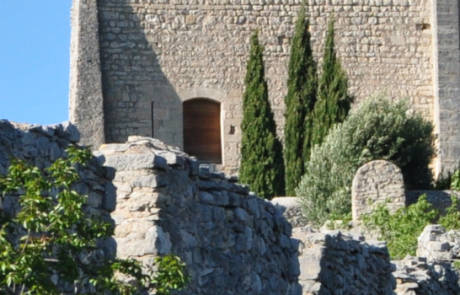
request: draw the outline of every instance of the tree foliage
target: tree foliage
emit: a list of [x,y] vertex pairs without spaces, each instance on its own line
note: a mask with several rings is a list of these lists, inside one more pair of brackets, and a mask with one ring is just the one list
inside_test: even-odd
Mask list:
[[299,13],[295,28],[295,32],[292,41],[288,74],[288,92],[285,98],[285,141],[284,150],[285,170],[286,192],[289,195],[294,195],[297,186],[304,172],[304,164],[310,155],[311,141],[312,113],[316,98],[317,87],[316,64],[313,58],[312,50],[310,41],[309,24],[305,16],[305,7],[302,7]]
[[243,97],[243,118],[241,126],[242,133],[241,150],[240,182],[250,185],[251,190],[255,192],[260,196],[264,198],[270,198],[276,195],[282,195],[284,191],[284,165],[282,155],[282,147],[280,142],[276,136],[276,126],[268,99],[268,95],[267,84],[264,78],[263,47],[259,44],[257,32],[251,38],[251,46],[246,75],[245,80],[245,91]]
[[[137,291],[152,288],[160,285],[158,280],[143,272],[139,263],[135,261],[106,257],[98,247],[98,242],[112,235],[114,226],[106,220],[88,213],[86,209],[87,197],[79,194],[71,187],[79,178],[78,169],[86,164],[91,156],[89,150],[72,147],[67,150],[67,157],[59,159],[49,167],[42,170],[19,160],[13,160],[6,176],[0,178],[0,191],[2,198],[8,195],[18,195],[19,211],[9,215],[4,213],[0,225],[0,294],[62,294],[62,287],[77,294],[132,294]],[[169,290],[180,288],[185,284],[183,268],[175,269],[179,280]],[[118,273],[124,274],[131,279],[129,283],[118,279]],[[177,258],[160,258],[159,274],[168,270],[160,267],[162,259],[179,259]]]
[[391,214],[385,205],[381,204],[371,214],[363,216],[364,224],[369,228],[378,231],[380,238],[386,241],[390,254],[393,259],[401,259],[408,255],[416,256],[417,238],[422,232],[426,225],[434,223],[438,215],[438,211],[426,200],[426,195],[422,195],[419,199],[417,203],[413,204],[406,208],[402,208]]
[[328,25],[325,47],[322,64],[322,72],[319,80],[318,99],[314,107],[313,133],[312,136],[312,145],[319,144],[323,141],[329,130],[335,123],[341,122],[345,119],[349,112],[351,103],[353,99],[348,93],[348,80],[345,72],[342,68],[339,60],[336,55],[334,40],[334,20],[331,20]]
[[417,114],[409,114],[407,105],[404,101],[393,103],[387,100],[380,98],[367,100],[354,111],[343,123],[333,127],[322,144],[313,147],[310,160],[306,165],[306,171],[296,191],[302,202],[306,218],[317,224],[322,224],[332,216],[345,216],[351,212],[351,186],[353,178],[358,168],[369,161],[381,159],[391,161],[401,168],[407,188],[429,188],[431,181],[431,172],[428,166],[434,153],[433,144],[432,125]]
[[381,239],[386,240],[390,254],[393,259],[401,259],[408,255],[415,256],[417,247],[417,239],[425,227],[429,224],[440,223],[446,230],[455,229],[460,229],[460,222],[459,201],[455,196],[451,196],[451,206],[447,208],[446,213],[441,216],[438,210],[429,203],[425,194],[420,196],[417,202],[407,207],[398,210],[393,214],[390,213],[384,204],[379,205],[372,213],[363,216],[364,225],[373,230],[377,230]]

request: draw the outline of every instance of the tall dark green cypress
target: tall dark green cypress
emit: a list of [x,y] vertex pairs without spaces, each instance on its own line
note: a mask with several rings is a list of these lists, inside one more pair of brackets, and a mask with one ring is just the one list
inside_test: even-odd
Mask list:
[[334,46],[334,20],[331,20],[328,25],[328,29],[323,60],[321,77],[319,81],[318,99],[315,105],[314,110],[313,132],[312,139],[313,144],[320,144],[332,126],[336,123],[341,122],[345,119],[349,112],[351,103],[353,99],[348,93],[348,80],[344,71],[341,66],[340,62],[337,57]]
[[311,142],[312,112],[316,101],[317,85],[316,64],[313,58],[310,40],[309,24],[305,16],[305,9],[303,6],[299,13],[291,46],[291,50],[288,74],[288,92],[285,98],[285,142],[284,149],[285,171],[286,191],[287,195],[294,195],[297,186],[304,172],[304,162],[309,159],[310,154]]
[[276,195],[280,195],[284,194],[284,168],[282,154],[282,147],[280,142],[276,136],[276,126],[268,99],[268,93],[267,84],[264,78],[263,49],[258,40],[258,34],[255,32],[251,38],[251,45],[245,80],[245,91],[243,97],[243,120],[241,126],[242,133],[241,152],[240,181],[250,186],[250,189],[263,198],[270,198]]

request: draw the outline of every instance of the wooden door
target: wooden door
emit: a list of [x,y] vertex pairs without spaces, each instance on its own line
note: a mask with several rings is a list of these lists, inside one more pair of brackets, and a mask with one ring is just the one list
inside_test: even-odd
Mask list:
[[197,98],[183,102],[183,127],[184,151],[189,154],[195,156],[202,162],[221,164],[222,160],[221,153],[221,139],[220,116],[220,104],[211,100],[203,98]]

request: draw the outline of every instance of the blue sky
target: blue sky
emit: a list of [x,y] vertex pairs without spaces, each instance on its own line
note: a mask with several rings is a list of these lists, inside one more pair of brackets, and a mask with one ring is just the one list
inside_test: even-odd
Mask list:
[[52,124],[68,120],[68,90],[70,34],[70,14],[71,0],[0,0],[0,118],[20,122],[44,124]]

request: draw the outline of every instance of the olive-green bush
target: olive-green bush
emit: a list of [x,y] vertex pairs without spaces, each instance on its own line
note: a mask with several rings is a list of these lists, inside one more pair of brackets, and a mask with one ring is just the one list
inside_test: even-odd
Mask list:
[[[18,194],[17,199],[20,210],[13,216],[9,216],[0,210],[0,294],[8,294],[53,295],[62,294],[62,287],[71,288],[78,294],[118,294],[123,295],[138,294],[154,287],[157,295],[169,295],[173,291],[181,289],[186,285],[188,277],[185,272],[185,265],[177,256],[169,255],[155,259],[156,271],[152,274],[144,274],[140,262],[130,259],[111,258],[103,256],[99,260],[93,259],[89,265],[83,258],[96,251],[99,239],[110,237],[114,229],[111,223],[95,216],[85,209],[88,197],[73,190],[73,184],[79,180],[79,168],[86,165],[92,156],[89,150],[70,146],[66,151],[67,156],[56,160],[49,168],[41,169],[20,160],[13,160],[6,176],[0,175],[0,202],[5,194]],[[128,280],[120,280],[122,274]],[[92,290],[90,293],[82,290]]]
[[351,184],[357,169],[362,165],[372,160],[380,159],[389,160],[400,167],[404,176],[405,183],[408,188],[425,188],[430,186],[432,175],[428,166],[434,153],[433,144],[432,125],[417,114],[410,113],[406,101],[394,103],[382,98],[372,98],[365,102],[352,112],[346,120],[332,129],[321,145],[316,145],[312,150],[310,159],[306,164],[306,171],[296,191],[296,195],[300,197],[306,218],[313,223],[318,225],[323,223],[332,216],[346,216],[351,210]]
[[372,230],[377,230],[381,239],[386,240],[390,255],[394,259],[401,259],[408,255],[415,256],[417,247],[417,239],[425,227],[429,224],[439,223],[447,230],[460,228],[460,213],[458,210],[458,198],[451,196],[451,205],[441,217],[439,211],[432,206],[427,200],[426,195],[421,195],[417,202],[408,207],[397,210],[394,214],[390,214],[386,206],[382,204],[375,209],[372,213],[364,216],[363,219],[365,225]]

